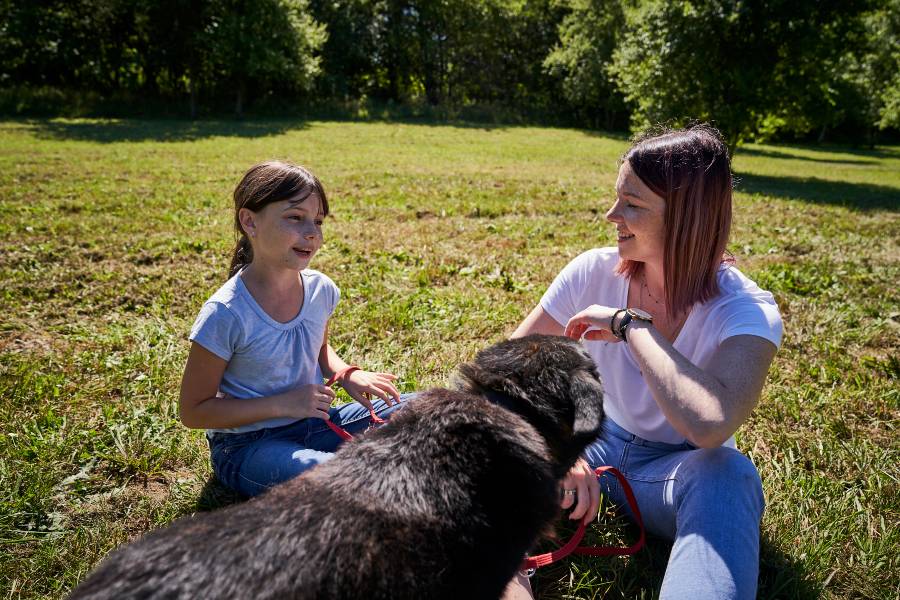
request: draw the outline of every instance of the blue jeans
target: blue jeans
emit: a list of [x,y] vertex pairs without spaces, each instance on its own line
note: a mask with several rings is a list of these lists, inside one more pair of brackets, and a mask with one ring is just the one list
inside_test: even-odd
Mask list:
[[[245,496],[255,496],[278,484],[293,478],[305,471],[330,459],[343,440],[329,428],[323,419],[308,418],[280,427],[263,429],[241,433],[215,433],[208,435],[213,469],[217,477],[224,485]],[[360,434],[368,428],[371,422],[369,411],[356,401],[329,409],[330,420],[352,434]],[[388,407],[381,399],[373,402],[376,414],[385,419],[413,395],[402,394],[401,403]]]
[[[731,448],[698,449],[687,443],[675,445],[648,441],[630,433],[607,417],[601,435],[585,452],[591,466],[611,465],[619,469],[632,486],[647,532],[674,541],[660,593],[660,598],[701,600],[706,599],[755,598],[758,578],[760,522],[764,508],[764,498],[760,478],[754,465],[746,456]],[[601,487],[611,500],[632,517],[620,484],[613,476],[603,476]]]

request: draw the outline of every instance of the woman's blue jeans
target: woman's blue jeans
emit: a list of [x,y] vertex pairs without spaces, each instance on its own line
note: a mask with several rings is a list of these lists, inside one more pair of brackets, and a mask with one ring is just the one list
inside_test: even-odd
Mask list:
[[[224,485],[245,496],[255,496],[278,484],[293,478],[305,471],[331,458],[343,440],[329,428],[323,419],[308,418],[280,427],[263,429],[241,433],[214,433],[208,435],[213,469],[217,477]],[[369,411],[358,402],[351,402],[329,410],[330,420],[352,434],[359,434],[368,428],[371,421]],[[372,401],[376,414],[385,419],[413,395],[402,394],[400,403],[389,407],[381,400]]]
[[[611,465],[620,470],[632,486],[647,532],[674,541],[660,593],[660,598],[700,600],[708,599],[755,598],[758,578],[760,523],[764,508],[764,499],[760,478],[754,465],[746,456],[731,448],[698,449],[687,443],[675,445],[648,441],[630,433],[607,417],[601,435],[585,452],[591,466]],[[619,482],[613,476],[603,476],[600,485],[611,500],[632,516]]]

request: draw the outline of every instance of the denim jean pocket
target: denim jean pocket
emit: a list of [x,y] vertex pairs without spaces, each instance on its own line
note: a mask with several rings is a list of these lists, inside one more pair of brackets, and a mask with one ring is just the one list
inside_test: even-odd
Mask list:
[[647,483],[657,483],[666,481],[674,478],[674,471],[679,459],[675,454],[681,454],[645,446],[628,441],[625,445],[622,462],[622,472],[630,480],[639,481]]

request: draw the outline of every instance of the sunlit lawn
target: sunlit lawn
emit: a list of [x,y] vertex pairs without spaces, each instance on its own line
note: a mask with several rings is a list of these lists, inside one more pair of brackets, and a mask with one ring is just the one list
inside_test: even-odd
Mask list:
[[[313,266],[331,275],[343,292],[332,326],[333,343],[342,355],[361,365],[398,372],[407,391],[445,383],[453,366],[513,330],[565,262],[588,247],[612,244],[612,229],[604,220],[625,138],[564,129],[463,127],[378,123],[293,122],[21,121],[0,123],[0,591],[8,598],[60,597],[113,547],[179,516],[236,500],[211,480],[204,438],[177,423],[176,401],[188,330],[203,300],[224,281],[232,243],[230,193],[244,169],[263,158],[284,158],[309,166],[325,183],[333,213],[326,225],[326,244]],[[740,181],[731,249],[741,269],[776,294],[785,319],[785,339],[756,412],[739,433],[739,447],[750,454],[762,473],[768,504],[763,530],[761,598],[895,598],[900,592],[900,387],[900,313],[897,290],[900,279],[900,148],[870,150],[754,145],[740,149],[734,165]],[[658,539],[635,558],[578,559],[544,569],[534,579],[539,598],[652,597],[657,594],[669,547]],[[594,540],[627,540],[634,529],[607,517],[593,531]]]

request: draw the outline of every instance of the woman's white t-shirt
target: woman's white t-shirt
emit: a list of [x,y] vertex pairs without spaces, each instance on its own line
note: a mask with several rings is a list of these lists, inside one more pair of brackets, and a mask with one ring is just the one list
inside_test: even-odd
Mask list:
[[[718,275],[719,294],[707,302],[695,304],[674,343],[674,347],[692,363],[702,369],[706,367],[718,348],[725,339],[738,335],[756,335],[780,346],[782,334],[782,321],[772,294],[760,288],[733,266],[723,266]],[[627,343],[613,343],[585,340],[585,344],[598,368],[604,388],[604,410],[607,416],[632,433],[648,440],[676,444],[683,443],[686,439],[672,427],[653,398]],[[620,308],[627,307],[628,279],[613,272],[620,259],[616,247],[589,250],[575,258],[557,276],[540,301],[542,309],[563,326],[578,312],[594,304]],[[734,446],[733,437],[725,445]]]

